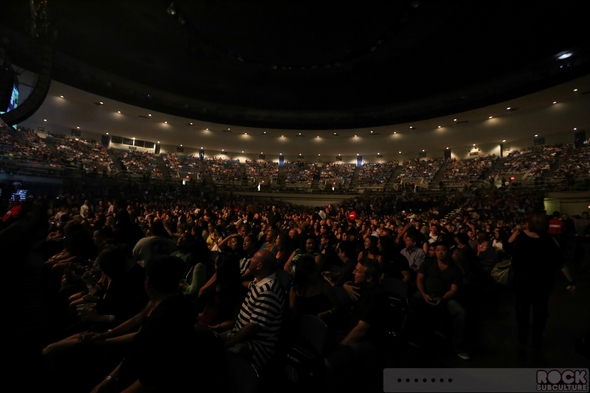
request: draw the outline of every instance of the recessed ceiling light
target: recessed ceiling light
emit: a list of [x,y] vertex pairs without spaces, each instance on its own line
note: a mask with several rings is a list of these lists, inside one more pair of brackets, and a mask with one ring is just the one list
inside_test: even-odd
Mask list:
[[47,122],[47,119],[44,119],[44,122]]
[[457,120],[455,117],[454,121],[456,122]]
[[474,148],[476,145],[477,144],[473,144]]
[[208,127],[207,129],[206,127],[206,131],[209,131]]
[[320,138],[319,134],[318,136],[317,134],[316,138]]
[[158,144],[160,144],[160,141],[157,141]]
[[265,135],[268,133],[266,131],[262,133]]
[[422,153],[423,152],[426,150],[422,149]]
[[78,127],[77,125],[77,129],[80,129],[79,125]]
[[447,151],[449,148],[450,147],[446,147]]
[[511,110],[511,107],[508,107],[505,109],[510,110]]
[[558,101],[553,101],[553,104],[556,104],[557,102]]
[[492,119],[493,117],[494,116],[489,116],[489,119]]
[[318,153],[318,156],[320,156],[320,153]]
[[578,129],[575,127],[572,129],[575,131]]
[[107,133],[106,131],[106,135],[109,135],[108,131]]
[[230,129],[230,127],[228,127],[228,132]]
[[116,112],[120,114],[121,114],[121,113],[120,109],[119,111]]
[[503,142],[503,143],[507,141],[505,139],[501,141]]
[[372,135],[373,131],[373,130],[371,130],[370,132]]
[[135,137],[133,137],[131,138],[135,140]]
[[284,135],[281,135],[282,138],[284,138]]
[[536,137],[538,137],[538,134],[533,135]]
[[244,151],[241,151],[241,153],[244,153]]
[[408,128],[412,129],[415,127],[411,126]]
[[354,135],[355,139],[357,136],[358,135]]
[[337,135],[337,133],[333,133],[333,135]]
[[64,98],[64,96],[62,95],[60,95],[60,98]]
[[401,151],[397,152],[400,154],[401,154]]
[[568,52],[569,53],[563,53],[562,55],[558,56],[558,59],[561,60],[566,59],[572,56],[572,53]]
[[441,128],[441,126],[439,124],[437,128]]
[[248,135],[246,131],[244,134],[244,135]]
[[148,117],[151,117],[152,115],[153,114],[148,114]]
[[259,154],[264,154],[261,150],[261,153]]
[[355,154],[358,156],[359,156],[359,153]]
[[99,103],[100,105],[104,105],[104,102],[100,101]]
[[397,134],[398,133],[394,131],[393,134]]
[[576,88],[572,91],[577,92],[579,90]]
[[188,124],[191,126],[194,124],[191,122]]

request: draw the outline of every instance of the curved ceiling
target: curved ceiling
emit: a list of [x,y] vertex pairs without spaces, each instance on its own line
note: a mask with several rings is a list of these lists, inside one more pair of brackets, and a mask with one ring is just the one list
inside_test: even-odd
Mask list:
[[[233,0],[200,1],[188,0],[171,1],[152,0],[130,1],[48,0],[47,14],[50,25],[55,31],[53,73],[54,80],[121,102],[185,118],[237,126],[282,129],[334,129],[384,126],[422,120],[478,108],[524,95],[586,75],[590,70],[590,43],[582,2],[563,0],[558,3],[533,1],[395,0],[384,2],[323,2],[313,1],[283,2],[269,1],[245,2]],[[33,71],[39,68],[34,58],[38,44],[27,36],[31,17],[28,0],[15,0],[3,6],[0,23],[13,62]],[[564,53],[572,53],[567,59],[558,59]]]

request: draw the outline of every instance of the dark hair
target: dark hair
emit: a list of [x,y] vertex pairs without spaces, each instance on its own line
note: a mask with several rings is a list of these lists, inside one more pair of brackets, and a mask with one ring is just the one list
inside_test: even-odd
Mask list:
[[340,252],[344,253],[345,255],[348,259],[353,259],[353,261],[356,257],[356,247],[353,243],[347,242],[341,242],[339,246]]
[[313,235],[307,235],[303,237],[301,241],[300,250],[305,251],[306,247],[307,240],[311,240],[310,239],[314,241],[315,248],[317,248],[318,243],[316,237]]
[[114,280],[116,280],[126,272],[126,266],[127,258],[125,245],[121,244],[109,244],[103,248],[102,252],[98,255],[98,262],[101,269],[105,274]]
[[229,295],[240,289],[241,281],[241,277],[239,263],[239,257],[235,254],[222,252],[217,256],[216,263],[216,270],[217,284],[220,289],[220,294],[225,294]]
[[459,233],[454,236],[459,240],[459,242],[465,245],[468,245],[469,243],[469,236],[465,233]]
[[157,236],[161,236],[166,237],[168,236],[167,232],[164,227],[164,224],[160,221],[154,221],[151,225],[150,230],[152,235]]
[[363,258],[359,263],[366,268],[365,274],[367,277],[371,277],[373,283],[378,283],[381,276],[381,267],[378,261],[373,259]]
[[184,262],[180,258],[169,256],[156,256],[145,262],[145,273],[149,280],[150,286],[156,291],[164,293],[171,293],[176,291],[179,287],[180,281],[183,277],[185,266]]
[[297,264],[293,278],[293,287],[296,289],[304,288],[310,284],[312,275],[317,275],[317,266],[315,260],[312,256],[307,255],[303,255],[297,260]]
[[539,234],[544,234],[548,231],[549,223],[548,218],[546,214],[540,211],[533,211],[528,214],[526,220],[528,225],[527,229],[532,232]]

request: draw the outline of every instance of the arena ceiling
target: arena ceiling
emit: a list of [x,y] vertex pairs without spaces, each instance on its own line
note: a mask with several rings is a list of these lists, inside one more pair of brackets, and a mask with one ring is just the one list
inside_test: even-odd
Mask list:
[[[239,127],[313,131],[330,135],[332,130],[386,126],[422,121],[468,111],[511,100],[585,76],[590,72],[590,36],[587,32],[585,7],[578,1],[542,2],[536,1],[392,0],[380,2],[352,1],[347,2],[315,1],[283,2],[262,0],[254,2],[227,0],[206,1],[118,0],[47,0],[47,17],[54,39],[53,79],[103,98],[188,120]],[[12,62],[32,71],[37,69],[38,38],[31,38],[31,14],[28,0],[14,0],[3,5],[0,24]]]

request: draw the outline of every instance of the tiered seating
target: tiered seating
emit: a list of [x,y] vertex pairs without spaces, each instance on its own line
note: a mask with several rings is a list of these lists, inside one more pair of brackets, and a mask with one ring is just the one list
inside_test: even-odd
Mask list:
[[570,177],[576,179],[586,179],[590,178],[590,144],[586,144],[583,146],[576,149],[570,154],[566,155],[563,165],[556,170],[553,177],[556,179],[564,179]]
[[267,161],[261,160],[246,160],[246,165],[245,169],[247,178],[250,179],[269,179],[273,182],[276,182],[278,179],[278,163],[274,162]]
[[207,174],[209,173],[213,181],[217,183],[226,183],[234,181],[241,180],[239,177],[240,168],[240,164],[239,160],[232,160],[216,158],[207,158],[205,161]]
[[285,183],[285,187],[302,188],[310,188],[312,184],[314,176],[317,172],[315,165],[307,163],[300,161],[293,163],[287,163],[284,165],[283,176]]
[[403,162],[401,171],[396,180],[399,182],[408,181],[422,181],[431,182],[442,165],[444,161],[441,157],[434,159],[426,159],[422,160],[416,159]]
[[497,156],[492,155],[465,160],[460,160],[452,159],[448,164],[444,172],[442,181],[445,183],[463,183],[480,179],[483,173],[487,170],[491,168],[498,158]]
[[523,175],[523,177],[532,177],[539,176],[548,171],[559,155],[563,154],[565,148],[561,145],[556,146],[540,147],[535,147],[511,152],[502,162],[499,168],[492,174],[495,176],[502,176]]
[[360,169],[358,181],[358,186],[377,186],[385,184],[390,178],[393,172],[397,168],[398,162],[391,161],[386,163],[364,163]]
[[177,177],[183,177],[189,175],[198,175],[201,171],[201,163],[195,156],[185,155],[177,155],[173,153],[171,154],[162,154],[161,156],[170,173]]
[[331,184],[335,183],[340,186],[350,184],[355,170],[357,165],[351,164],[341,163],[335,162],[337,163],[327,163],[325,171],[320,173],[320,181],[324,182],[324,184]]
[[89,141],[78,138],[55,137],[50,135],[46,138],[50,143],[54,143],[63,163],[67,166],[76,167],[92,168],[93,166],[113,168],[113,163],[105,148],[95,141]]
[[42,166],[59,167],[60,163],[59,157],[55,153],[46,143],[45,141],[38,136],[36,132],[32,130],[20,129],[16,131],[4,125],[0,125],[0,155],[3,159],[12,160],[32,165]]
[[164,177],[157,164],[157,158],[152,153],[135,151],[118,150],[114,149],[112,151],[115,155],[122,163],[126,167],[127,173],[138,175],[144,175],[148,174],[153,177],[159,178]]

